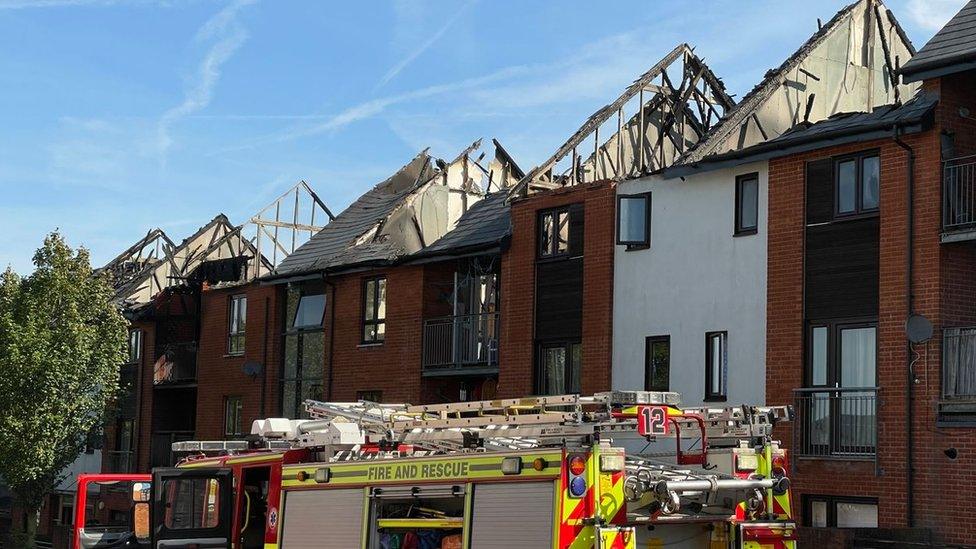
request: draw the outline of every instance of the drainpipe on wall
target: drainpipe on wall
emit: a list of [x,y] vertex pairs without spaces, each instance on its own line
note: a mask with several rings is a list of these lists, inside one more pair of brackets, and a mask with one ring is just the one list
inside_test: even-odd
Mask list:
[[264,302],[264,318],[262,372],[261,388],[260,407],[261,412],[260,417],[268,417],[266,411],[267,369],[268,371],[268,348],[269,338],[270,298],[265,297]]
[[330,296],[326,305],[329,309],[329,314],[330,318],[329,325],[328,371],[326,395],[326,401],[332,401],[333,391],[334,365],[333,367],[335,323],[335,295],[336,289],[334,284],[329,281],[323,273],[323,280],[330,289]]
[[[913,201],[914,177],[916,155],[915,150],[900,138],[900,127],[896,124],[894,128],[894,142],[908,153],[906,197],[907,202],[906,237],[906,291],[907,319],[914,313],[913,286],[912,282],[913,270],[914,205]],[[906,505],[907,525],[910,529],[914,524],[913,506],[913,425],[914,417],[912,412],[913,392],[915,377],[913,370],[912,350],[910,342],[906,342],[907,381],[906,396],[906,411],[908,418],[907,426],[906,493]]]

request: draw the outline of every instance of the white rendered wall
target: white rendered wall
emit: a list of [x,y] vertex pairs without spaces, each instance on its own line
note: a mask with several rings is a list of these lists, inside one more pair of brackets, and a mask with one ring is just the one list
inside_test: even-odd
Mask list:
[[[613,359],[612,384],[615,389],[640,389],[644,388],[645,337],[670,335],[670,390],[680,392],[684,407],[703,403],[705,384],[705,332],[728,331],[727,405],[765,403],[765,351],[767,162],[758,162],[666,181],[657,176],[619,183],[618,196],[652,191],[650,249],[628,251],[625,246],[616,246],[614,272]],[[735,180],[737,175],[759,172],[758,233],[734,238]]]

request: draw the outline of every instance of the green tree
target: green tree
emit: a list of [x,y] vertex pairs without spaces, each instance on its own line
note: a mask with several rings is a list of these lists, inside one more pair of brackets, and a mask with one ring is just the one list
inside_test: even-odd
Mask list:
[[64,469],[84,450],[88,435],[100,427],[107,406],[117,393],[119,365],[125,358],[126,323],[111,300],[111,288],[105,279],[92,271],[87,249],[72,250],[61,235],[56,232],[49,235],[34,256],[35,272],[26,278],[20,277],[9,268],[0,277],[0,474],[29,518],[22,542],[28,548],[34,547],[38,513],[44,497],[61,481]]

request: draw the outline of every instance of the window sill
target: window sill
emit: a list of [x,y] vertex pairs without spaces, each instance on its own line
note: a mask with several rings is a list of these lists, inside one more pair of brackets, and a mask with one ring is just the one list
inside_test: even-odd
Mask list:
[[757,235],[758,233],[758,229],[751,229],[742,231],[734,232],[732,236],[735,237],[741,237]]
[[381,347],[386,343],[381,341],[382,342],[363,342],[357,345],[357,348],[370,348]]
[[728,399],[727,396],[723,396],[719,397],[717,396],[713,396],[715,397],[707,397],[703,399],[703,402],[727,402]]
[[634,244],[618,243],[617,245],[621,246],[625,246],[625,252],[640,251],[650,249],[650,244]]
[[239,353],[227,353],[223,355],[223,358],[239,358],[245,356],[245,355],[244,351]]

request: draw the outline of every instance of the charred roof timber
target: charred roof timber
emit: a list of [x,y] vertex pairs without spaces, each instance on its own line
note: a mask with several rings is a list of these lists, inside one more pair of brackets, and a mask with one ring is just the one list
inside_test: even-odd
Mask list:
[[163,290],[187,283],[206,281],[213,283],[247,281],[271,272],[278,262],[296,249],[333,218],[332,213],[306,182],[300,181],[243,224],[234,226],[225,215],[220,214],[177,245],[160,229],[154,229],[99,270],[109,274],[115,291],[114,300],[125,308],[148,303]]
[[538,190],[602,180],[637,177],[667,167],[711,130],[735,103],[726,92],[723,84],[687,44],[681,44],[641,76],[614,101],[595,112],[549,159],[529,172],[512,191],[512,195],[523,196]]
[[[426,149],[388,178],[361,196],[307,242],[282,262],[268,280],[282,282],[314,276],[318,273],[344,271],[392,264],[409,258],[437,244],[437,250],[447,253],[451,239],[443,240],[457,227],[458,221],[484,199],[510,188],[524,174],[512,158],[497,141],[493,141],[495,152],[491,161],[484,165],[485,152],[476,155],[482,146],[479,139],[460,152],[453,160],[447,161],[431,157]],[[467,234],[463,241],[465,247],[475,241],[494,241],[494,235],[482,239]],[[478,208],[479,216],[491,211],[501,215],[507,213],[493,209]]]

